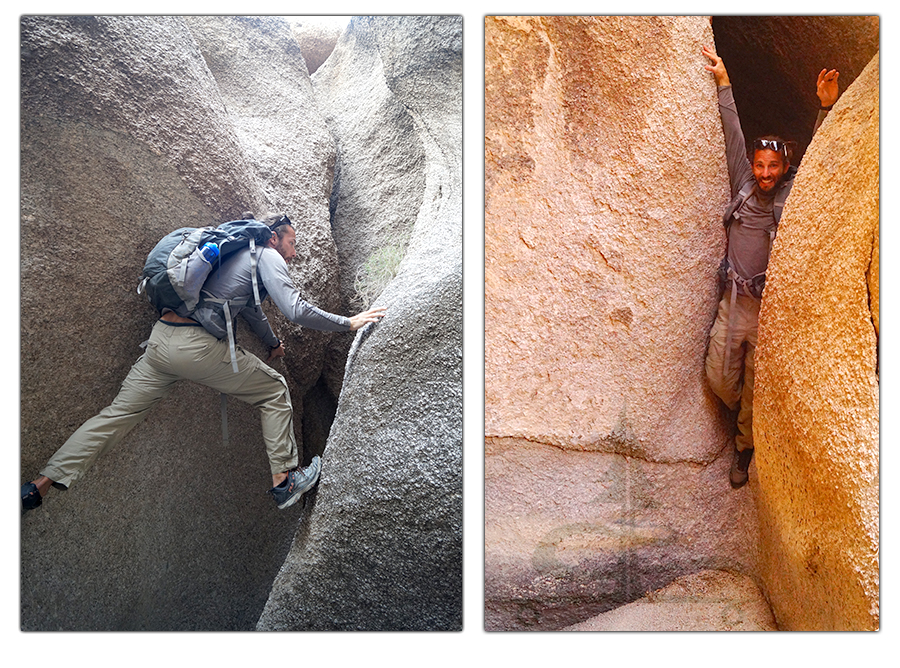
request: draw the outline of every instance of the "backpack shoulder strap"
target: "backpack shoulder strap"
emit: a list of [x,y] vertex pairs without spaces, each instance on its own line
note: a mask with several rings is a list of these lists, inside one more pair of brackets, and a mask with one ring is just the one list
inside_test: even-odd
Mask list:
[[723,218],[723,223],[727,228],[730,224],[734,216],[739,210],[754,191],[755,185],[755,181],[747,181],[742,187],[726,208]]
[[787,177],[776,195],[773,207],[773,211],[776,225],[780,222],[780,218],[787,198],[791,191],[794,180],[797,170],[795,166],[789,167]]
[[253,238],[251,236],[249,245],[250,249],[251,278],[254,298],[256,306],[259,306],[261,302],[258,284],[257,269],[258,260],[256,244]]

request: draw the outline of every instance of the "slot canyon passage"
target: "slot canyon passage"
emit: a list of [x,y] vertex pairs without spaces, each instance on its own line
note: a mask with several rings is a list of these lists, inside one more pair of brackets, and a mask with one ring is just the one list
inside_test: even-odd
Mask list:
[[[488,17],[485,21],[485,628],[489,630],[872,630],[879,629],[878,548],[878,380],[879,24],[875,17]],[[756,449],[748,485],[734,491],[728,483],[736,417],[711,393],[703,370],[707,341],[718,301],[716,273],[726,245],[721,215],[731,196],[715,84],[700,51],[713,45],[728,68],[745,137],[776,133],[796,141],[802,161],[775,239],[759,321],[754,418]],[[816,79],[821,68],[839,69],[840,97],[813,140],[817,110]]]
[[[354,17],[342,33],[268,17],[22,17],[21,23],[21,478],[28,482],[77,427],[113,400],[158,314],[135,290],[146,255],[162,236],[177,228],[216,225],[246,212],[286,211],[296,227],[298,257],[289,269],[305,300],[325,310],[350,316],[373,303],[387,307],[386,319],[353,335],[312,331],[289,323],[270,302],[263,307],[289,354],[273,366],[285,377],[293,401],[294,427],[304,464],[323,454],[323,470],[317,487],[296,506],[278,512],[266,490],[272,485],[257,410],[234,399],[227,403],[229,440],[224,444],[218,394],[203,386],[181,382],[121,444],[97,459],[85,478],[65,492],[51,490],[42,505],[21,519],[21,629],[26,630],[460,630],[462,623],[462,185],[462,17]],[[264,358],[267,350],[243,323],[236,334],[241,347]]]

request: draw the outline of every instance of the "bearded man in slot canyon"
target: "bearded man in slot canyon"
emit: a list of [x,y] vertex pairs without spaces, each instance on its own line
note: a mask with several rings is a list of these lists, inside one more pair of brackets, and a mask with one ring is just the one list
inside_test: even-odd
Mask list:
[[[724,282],[724,291],[710,335],[705,367],[711,388],[730,410],[738,409],[737,432],[729,477],[731,486],[736,489],[745,485],[749,479],[748,468],[754,452],[752,425],[753,390],[759,313],[768,262],[783,207],[790,192],[797,169],[790,162],[795,144],[772,134],[753,140],[749,151],[742,131],[730,81],[723,61],[712,48],[702,47],[702,54],[712,62],[703,67],[713,74],[718,90],[719,107],[723,128],[732,198],[722,218],[727,234],[727,251],[720,270],[720,277]],[[822,69],[817,78],[817,94],[821,104],[813,132],[817,130],[838,98],[838,71]]]

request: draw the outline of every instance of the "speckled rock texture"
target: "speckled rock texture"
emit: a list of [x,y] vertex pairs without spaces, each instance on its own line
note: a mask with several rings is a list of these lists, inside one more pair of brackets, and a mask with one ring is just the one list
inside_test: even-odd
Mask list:
[[[714,93],[698,45],[713,41],[708,19],[700,17],[598,17],[486,18],[485,353],[486,435],[524,438],[571,450],[616,453],[661,462],[710,462],[720,453],[726,437],[715,398],[707,387],[702,362],[717,299],[715,273],[724,251],[724,232],[719,218],[728,197],[723,138]],[[641,49],[642,67],[634,67],[633,50]]]
[[703,571],[676,580],[666,587],[648,594],[639,600],[563,630],[568,631],[652,631],[663,632],[686,631],[777,631],[772,613],[763,594],[749,576],[726,571]]
[[[160,237],[177,227],[210,225],[277,206],[299,210],[303,230],[315,228],[317,240],[301,252],[324,260],[300,268],[295,276],[315,304],[327,283],[337,299],[335,247],[328,234],[328,200],[335,146],[311,102],[311,87],[304,68],[290,63],[300,55],[286,25],[276,20],[204,19],[204,47],[193,35],[201,20],[172,17],[78,17],[23,17],[21,24],[21,480],[30,481],[71,432],[113,400],[157,314],[135,291],[145,256]],[[22,517],[21,627],[28,630],[252,630],[296,528],[298,511],[278,512],[265,492],[271,483],[257,409],[229,401],[230,445],[223,445],[217,393],[187,382],[179,386],[120,447],[99,459],[86,478],[66,492],[51,491],[41,508]],[[306,368],[293,379],[290,360],[278,367],[286,375],[296,406],[315,379]],[[252,334],[242,328],[238,340],[248,351],[265,353]],[[230,34],[239,47],[217,44],[216,31]],[[324,345],[313,365],[323,367]],[[232,48],[248,49],[242,58]],[[315,431],[328,430],[316,420]]]
[[305,20],[291,25],[292,33],[299,46],[310,75],[316,72],[328,58],[333,51],[342,33],[342,29],[332,23],[323,21],[310,17],[310,20]]
[[[261,630],[458,630],[462,628],[462,251],[462,17],[378,17],[364,24],[381,58],[385,85],[406,109],[414,124],[424,155],[425,173],[420,206],[399,272],[374,303],[388,307],[385,320],[359,333],[351,348],[338,409],[328,443],[319,485],[302,518],[303,525],[278,576],[257,627]],[[347,62],[340,50],[355,39],[342,40],[332,58],[339,63]],[[387,131],[372,139],[390,143],[397,134]],[[365,83],[351,102],[365,97]],[[377,80],[376,71],[363,79]],[[397,115],[390,109],[386,122]]]
[[720,215],[728,199],[728,179],[715,85],[704,68],[701,45],[714,43],[708,17],[486,18],[485,233],[486,627],[492,630],[562,628],[631,601],[681,575],[708,568],[754,571],[756,518],[749,487],[734,494],[727,482],[731,442],[725,413],[708,388],[704,373],[705,344],[717,305],[716,271],[726,246]]
[[785,210],[771,258],[760,318],[754,426],[758,469],[763,583],[781,628],[796,630],[874,630],[879,628],[879,387],[878,364],[879,112],[879,64],[877,55],[841,97],[810,145]]

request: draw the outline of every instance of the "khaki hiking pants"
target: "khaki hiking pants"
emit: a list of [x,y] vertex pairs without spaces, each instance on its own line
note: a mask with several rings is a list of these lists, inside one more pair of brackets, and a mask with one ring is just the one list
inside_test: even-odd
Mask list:
[[297,447],[292,424],[293,412],[288,389],[283,377],[256,356],[236,348],[238,373],[233,372],[228,341],[220,341],[198,326],[175,326],[159,321],[154,326],[145,352],[132,367],[112,404],[82,425],[55,454],[40,473],[67,487],[81,478],[99,455],[118,444],[180,380],[190,380],[207,386],[257,407],[261,410],[263,437],[273,474],[290,470],[298,465]]
[[[750,296],[738,294],[731,313],[731,295],[728,289],[720,302],[716,319],[711,330],[705,366],[708,379],[713,392],[732,410],[740,406],[737,423],[739,433],[735,438],[736,449],[740,451],[753,447],[752,418],[753,390],[760,300]],[[729,328],[731,332],[727,368],[725,368]]]

